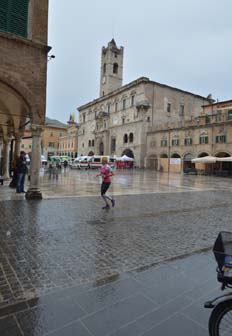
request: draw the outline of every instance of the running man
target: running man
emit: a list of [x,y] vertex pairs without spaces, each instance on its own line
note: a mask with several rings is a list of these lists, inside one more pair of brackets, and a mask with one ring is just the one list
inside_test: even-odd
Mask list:
[[102,165],[100,173],[95,176],[100,176],[102,177],[101,192],[101,196],[103,199],[105,203],[105,206],[101,208],[104,209],[109,209],[110,207],[108,200],[111,202],[112,207],[116,206],[115,205],[115,200],[111,197],[106,195],[106,193],[110,186],[111,182],[111,176],[113,176],[114,175],[112,169],[107,163],[108,161],[106,157],[103,157],[102,160]]

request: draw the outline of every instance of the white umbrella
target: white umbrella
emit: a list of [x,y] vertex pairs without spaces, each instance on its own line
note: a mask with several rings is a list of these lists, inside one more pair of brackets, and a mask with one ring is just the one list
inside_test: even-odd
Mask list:
[[218,157],[217,156],[216,161],[223,162],[232,162],[232,157]]
[[123,161],[134,161],[134,159],[127,156],[128,155],[124,155],[120,158],[122,162]]
[[191,160],[192,163],[215,163],[217,160],[217,158],[212,156],[204,156],[206,157],[202,157],[196,158]]

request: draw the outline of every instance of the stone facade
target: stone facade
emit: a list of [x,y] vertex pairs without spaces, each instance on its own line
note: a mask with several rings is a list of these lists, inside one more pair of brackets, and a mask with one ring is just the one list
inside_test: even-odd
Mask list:
[[1,112],[0,117],[0,139],[3,157],[3,172],[5,180],[9,177],[8,168],[8,163],[9,143],[14,138],[16,143],[14,156],[17,156],[20,148],[20,143],[27,120],[30,119],[33,130],[32,134],[34,146],[32,149],[32,161],[31,188],[31,192],[28,192],[28,197],[33,197],[33,191],[35,196],[41,198],[38,181],[40,162],[40,154],[37,150],[40,146],[42,128],[45,119],[46,97],[47,55],[50,49],[47,45],[48,13],[48,0],[36,0],[12,2],[8,0],[0,3],[1,20],[0,25],[0,108]]
[[[79,107],[79,155],[98,154],[121,156],[125,154],[135,158],[135,166],[150,168],[168,172],[181,172],[188,167],[192,167],[191,159],[200,156],[210,155],[223,156],[232,156],[231,148],[232,134],[231,126],[232,114],[232,101],[215,103],[211,96],[205,97],[163,84],[152,81],[144,76],[126,85],[110,89],[103,94],[99,93],[101,97]],[[103,48],[103,52],[113,60],[112,41],[108,45],[107,49]],[[105,68],[105,74],[110,75],[113,69],[111,60],[111,66]],[[103,74],[103,69],[104,60],[101,64],[101,81]],[[114,40],[113,47],[118,49]]]
[[74,123],[69,123],[69,125],[67,129],[66,135],[62,136],[59,137],[59,142],[58,155],[66,155],[71,157],[72,158],[76,158],[78,155],[78,129],[79,127],[77,123],[73,122]]
[[[193,166],[191,159],[204,156],[212,156],[221,157],[232,156],[232,100],[223,102],[213,103],[203,106],[202,112],[195,116],[189,120],[184,120],[181,125],[170,118],[170,121],[165,123],[160,127],[151,127],[148,132],[147,137],[147,158],[146,163],[148,167],[155,167],[164,171],[181,172],[187,167]],[[200,170],[207,168],[204,164],[195,164],[196,168]],[[214,169],[216,170],[220,168],[215,164]]]
[[[120,156],[126,154],[135,158],[135,165],[138,167],[145,167],[148,147],[148,133],[154,126],[161,130],[165,123],[172,119],[181,125],[184,120],[190,120],[198,115],[202,112],[202,105],[208,103],[206,98],[181,90],[165,85],[151,81],[148,78],[142,77],[120,88],[109,94],[83,106],[79,107],[79,122],[80,126],[79,135],[79,154],[86,155],[92,150],[95,154],[110,154]],[[183,105],[184,107],[183,116],[180,111]],[[90,143],[94,143],[94,146],[89,146]],[[152,147],[156,147],[155,142]]]

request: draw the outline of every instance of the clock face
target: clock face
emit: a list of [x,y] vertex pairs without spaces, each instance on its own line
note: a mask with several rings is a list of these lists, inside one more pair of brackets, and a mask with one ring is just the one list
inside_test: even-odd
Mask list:
[[102,79],[102,84],[105,84],[106,82],[106,77],[104,75]]
[[118,123],[118,119],[119,118],[115,117],[113,119],[113,124],[117,124]]

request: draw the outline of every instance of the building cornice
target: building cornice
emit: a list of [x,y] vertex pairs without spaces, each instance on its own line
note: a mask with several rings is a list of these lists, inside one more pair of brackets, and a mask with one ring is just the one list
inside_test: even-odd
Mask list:
[[183,131],[191,129],[197,129],[208,128],[212,128],[216,126],[225,126],[232,123],[232,120],[228,120],[230,121],[225,121],[216,123],[212,123],[201,125],[192,125],[180,127],[173,127],[162,129],[155,130],[151,131],[147,131],[147,134],[150,135],[164,132],[175,131]]
[[15,42],[21,44],[27,45],[34,48],[40,49],[46,52],[47,53],[52,49],[50,46],[43,44],[37,41],[33,41],[22,37],[14,34],[12,33],[0,31],[0,38],[4,38]]

